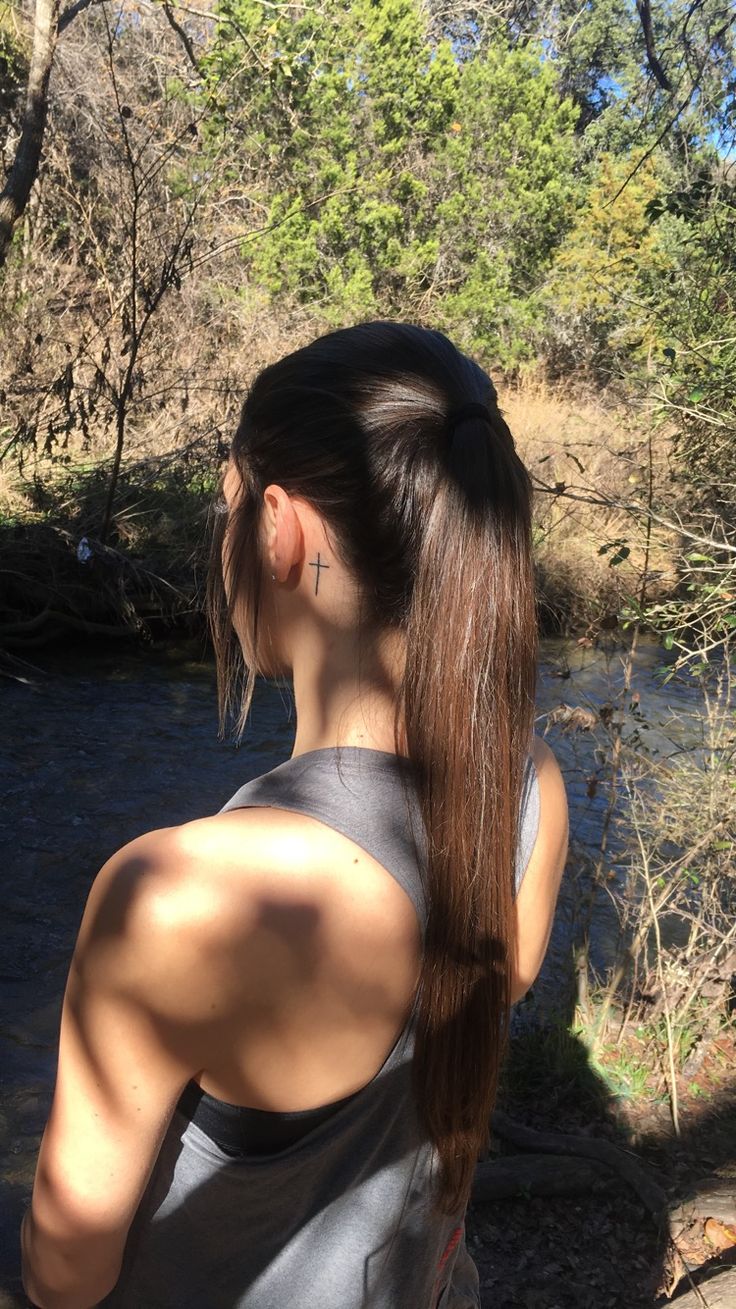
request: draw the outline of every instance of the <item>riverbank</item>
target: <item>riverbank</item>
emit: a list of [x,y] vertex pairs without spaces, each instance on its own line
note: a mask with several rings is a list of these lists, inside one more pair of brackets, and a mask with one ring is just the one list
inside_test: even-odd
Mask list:
[[[22,465],[7,458],[0,467],[0,549],[4,560],[0,602],[0,648],[21,653],[56,643],[74,633],[144,640],[202,631],[203,589],[207,563],[208,511],[226,446],[220,429],[199,436],[182,423],[173,446],[151,431],[141,431],[124,459],[116,488],[110,532],[103,543],[101,536],[113,463],[113,449],[100,438],[91,449],[72,436],[61,454],[24,453]],[[675,595],[678,585],[677,540],[669,530],[657,527],[647,540],[642,515],[615,506],[643,503],[648,418],[617,397],[553,386],[540,379],[500,391],[502,408],[535,483],[534,535],[540,629],[544,636],[576,634],[592,639],[620,624],[629,596],[639,596],[644,573],[650,601]],[[668,435],[659,431],[654,442],[653,480],[669,486]]]

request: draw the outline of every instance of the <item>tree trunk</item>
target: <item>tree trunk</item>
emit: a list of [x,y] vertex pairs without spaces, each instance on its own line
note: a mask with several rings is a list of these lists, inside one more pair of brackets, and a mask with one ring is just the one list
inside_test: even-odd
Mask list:
[[23,214],[38,173],[47,116],[49,79],[56,45],[59,10],[59,0],[36,0],[32,54],[21,133],[13,164],[0,195],[0,267],[4,264],[15,225]]

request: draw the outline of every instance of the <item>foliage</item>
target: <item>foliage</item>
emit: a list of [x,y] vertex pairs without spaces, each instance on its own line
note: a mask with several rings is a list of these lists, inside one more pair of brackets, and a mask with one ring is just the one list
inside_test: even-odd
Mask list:
[[245,240],[242,251],[251,276],[275,295],[286,293],[315,306],[332,321],[372,314],[418,311],[429,297],[447,327],[460,326],[467,341],[510,362],[525,353],[523,331],[529,314],[524,301],[564,226],[574,189],[574,106],[559,97],[554,70],[537,48],[489,47],[476,59],[459,66],[446,39],[430,45],[423,15],[415,0],[391,0],[381,5],[358,0],[347,9],[334,4],[276,15],[253,0],[228,1],[207,66],[207,94],[215,97],[224,124],[239,123],[257,178],[257,202],[266,214],[265,230],[256,241]]
[[5,125],[7,119],[13,112],[22,94],[28,71],[30,52],[30,43],[27,32],[17,22],[9,4],[4,0],[0,0],[0,124]]
[[464,67],[458,97],[457,120],[437,157],[435,175],[446,178],[445,197],[436,204],[435,211],[443,270],[440,311],[448,328],[470,348],[490,355],[506,366],[531,355],[533,338],[530,329],[538,313],[533,291],[572,215],[576,195],[574,127],[576,114],[571,100],[560,100],[554,69],[534,46],[509,51],[497,47]]
[[[542,297],[547,308],[547,348],[552,366],[561,373],[581,364],[599,377],[622,371],[640,370],[665,343],[659,308],[662,288],[667,285],[672,271],[672,252],[679,247],[683,234],[678,220],[652,222],[652,205],[663,195],[662,167],[640,153],[621,159],[604,154],[571,230],[559,245]],[[625,179],[640,164],[629,181]]]
[[736,510],[736,396],[732,382],[736,372],[736,182],[713,160],[696,172],[692,179],[649,204],[650,221],[657,223],[667,216],[671,225],[679,225],[688,235],[672,251],[671,275],[661,288],[656,310],[667,341],[665,348],[666,368],[663,377],[664,409],[676,425],[675,442],[678,470],[696,492],[698,504],[710,507],[733,524]]
[[[383,315],[433,323],[509,378],[525,371],[664,389],[663,405],[676,421],[674,472],[713,504],[732,443],[728,378],[732,367],[733,269],[728,263],[733,211],[727,164],[711,142],[733,123],[733,31],[715,0],[689,11],[682,0],[661,0],[648,46],[638,13],[623,0],[531,7],[504,0],[485,11],[463,3],[442,6],[410,0],[325,0],[320,4],[219,0],[211,12],[174,6],[115,9],[104,0],[80,13],[60,36],[52,82],[44,164],[6,271],[0,336],[11,344],[0,364],[8,452],[67,457],[69,445],[124,444],[156,429],[190,438],[230,420],[244,378],[232,376],[230,344],[252,334],[268,337],[268,320],[315,327]],[[23,68],[30,24],[1,26]],[[189,409],[196,390],[214,398],[215,415]],[[725,328],[714,345],[711,326],[721,315]]]

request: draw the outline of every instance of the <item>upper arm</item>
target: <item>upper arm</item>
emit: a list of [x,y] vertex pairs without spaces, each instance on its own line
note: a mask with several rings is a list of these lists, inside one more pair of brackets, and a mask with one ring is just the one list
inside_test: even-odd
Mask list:
[[93,1294],[106,1293],[114,1283],[128,1229],[154,1163],[163,1136],[181,1090],[194,1070],[188,1057],[186,1034],[177,1021],[170,997],[177,987],[177,964],[160,907],[171,858],[170,829],[145,835],[122,849],[102,868],[90,892],[70,969],[62,1009],[57,1076],[51,1110],[39,1153],[24,1260],[25,1286],[31,1297],[54,1303],[83,1278]]
[[540,970],[548,945],[568,847],[568,811],[566,791],[559,765],[551,749],[542,738],[534,736],[532,755],[538,781],[540,809],[537,836],[515,901],[517,958],[512,988],[512,1001],[518,1000],[529,988]]

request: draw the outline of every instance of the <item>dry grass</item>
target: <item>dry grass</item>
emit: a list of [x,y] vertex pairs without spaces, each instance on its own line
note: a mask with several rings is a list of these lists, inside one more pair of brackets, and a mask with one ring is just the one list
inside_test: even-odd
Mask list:
[[[501,406],[536,486],[535,537],[541,607],[548,628],[565,631],[578,630],[595,631],[600,623],[611,625],[627,594],[639,595],[646,562],[646,516],[623,509],[585,501],[604,497],[625,503],[645,502],[648,485],[648,433],[650,418],[614,396],[552,386],[540,379],[501,394]],[[649,599],[670,593],[677,580],[677,541],[672,533],[656,526],[649,542],[647,593]],[[662,503],[662,492],[671,485],[669,461],[670,445],[668,432],[660,430],[653,437],[653,478],[656,498]],[[609,563],[615,552],[599,553],[601,546],[614,540],[624,542],[631,553],[615,567]],[[553,488],[564,483],[565,490],[557,494]]]

